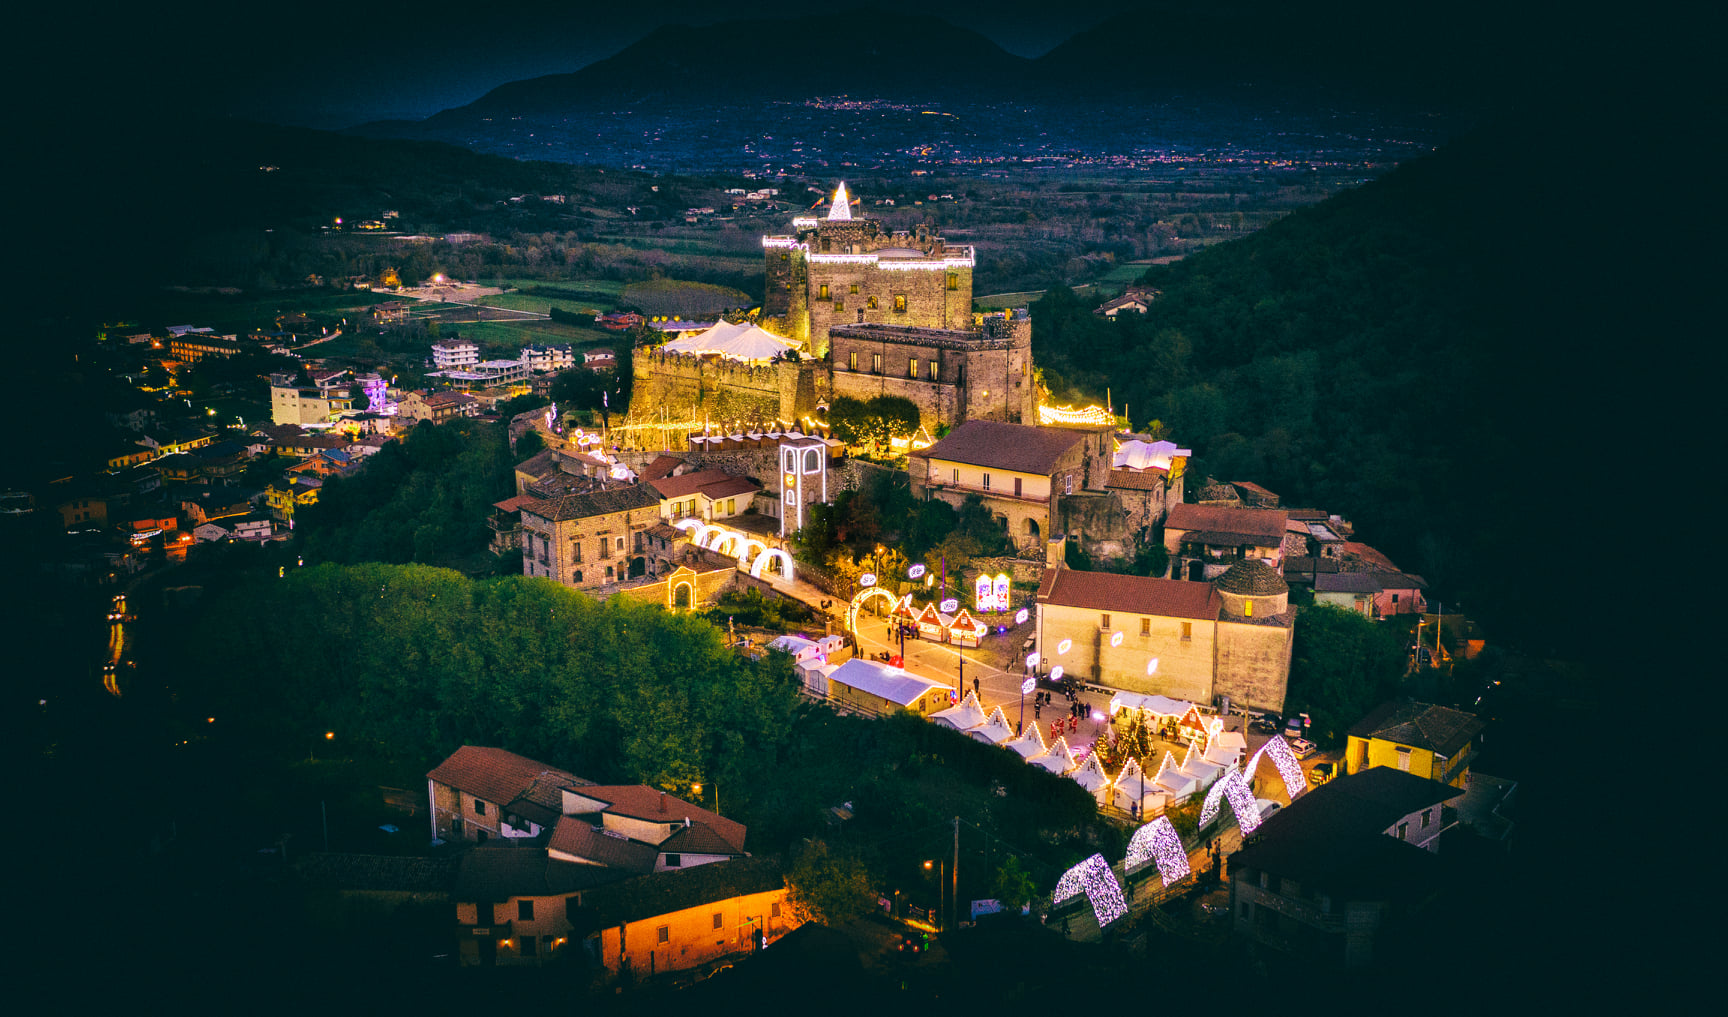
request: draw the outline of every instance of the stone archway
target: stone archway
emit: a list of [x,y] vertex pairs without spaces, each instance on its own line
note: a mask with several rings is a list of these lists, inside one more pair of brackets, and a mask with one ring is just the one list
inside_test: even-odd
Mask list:
[[638,556],[630,559],[628,570],[628,577],[632,579],[642,577],[646,572],[646,558],[642,556]]
[[757,557],[749,572],[753,578],[761,578],[763,572],[770,561],[779,561],[780,578],[787,583],[793,582],[795,575],[793,562],[789,554],[780,548],[766,548]]
[[673,587],[671,595],[671,606],[673,610],[689,610],[693,603],[694,596],[692,584],[686,581],[681,581]]

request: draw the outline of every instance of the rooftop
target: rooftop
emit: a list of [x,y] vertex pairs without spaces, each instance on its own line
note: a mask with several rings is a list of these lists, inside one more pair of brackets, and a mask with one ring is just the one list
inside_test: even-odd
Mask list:
[[1259,561],[1245,560],[1231,565],[1215,582],[1217,590],[1234,594],[1257,596],[1272,596],[1288,593],[1288,586],[1282,576],[1275,570]]
[[1213,620],[1219,616],[1221,601],[1210,583],[1191,582],[1076,570],[1063,568],[1045,570],[1039,589],[1038,602],[1052,605],[1126,614]]
[[1232,535],[1248,535],[1264,539],[1267,547],[1281,545],[1286,528],[1287,513],[1280,509],[1249,509],[1191,504],[1180,504],[1171,507],[1165,525],[1167,530],[1190,531],[1209,531]]
[[503,807],[542,788],[566,786],[572,788],[588,786],[593,782],[497,747],[463,746],[427,774],[429,779],[460,790]]
[[1449,708],[1432,704],[1393,701],[1381,705],[1348,730],[1348,734],[1353,737],[1380,739],[1432,751],[1450,757],[1466,746],[1486,725],[1473,715]]
[[584,797],[605,802],[607,807],[602,811],[618,816],[658,823],[681,823],[686,820],[703,825],[714,831],[733,851],[742,852],[747,830],[744,825],[646,785],[596,785],[581,788],[578,792]]
[[698,493],[704,493],[712,497],[723,497],[757,490],[760,486],[750,479],[731,475],[719,470],[703,470],[695,472],[652,480],[647,483],[665,499],[679,498]]
[[587,928],[577,927],[577,935],[595,928],[608,928],[740,896],[783,889],[785,884],[780,864],[773,858],[744,858],[652,874],[608,885],[584,895],[583,905],[591,924]]
[[630,485],[581,494],[572,494],[550,499],[538,499],[522,506],[522,512],[554,521],[586,518],[637,509],[657,508],[661,499],[650,485]]
[[910,453],[912,457],[955,462],[1009,471],[1049,476],[1060,458],[1087,437],[1089,432],[1082,430],[1032,426],[981,420],[964,422],[944,438],[927,448]]
[[501,846],[478,846],[461,855],[452,895],[455,900],[464,902],[505,901],[512,897],[562,895],[591,889],[628,878],[630,873],[598,866],[550,859],[545,849]]
[[830,336],[889,344],[924,346],[954,350],[1005,349],[1012,345],[1013,340],[1008,334],[996,335],[981,330],[975,331],[859,323],[832,326]]

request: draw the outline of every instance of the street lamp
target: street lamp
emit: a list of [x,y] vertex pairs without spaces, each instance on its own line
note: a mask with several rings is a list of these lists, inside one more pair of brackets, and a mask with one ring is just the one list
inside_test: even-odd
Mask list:
[[[699,781],[692,784],[692,792],[700,802],[703,791],[703,783]],[[720,816],[717,782],[713,782],[715,793],[715,814]]]

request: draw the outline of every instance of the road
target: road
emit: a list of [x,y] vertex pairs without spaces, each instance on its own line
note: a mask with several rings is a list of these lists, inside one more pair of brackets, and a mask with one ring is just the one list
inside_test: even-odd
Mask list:
[[115,596],[110,610],[107,658],[103,667],[103,682],[105,690],[115,697],[120,697],[122,693],[118,678],[118,670],[124,663],[125,636],[124,625],[126,609],[126,595],[122,593]]

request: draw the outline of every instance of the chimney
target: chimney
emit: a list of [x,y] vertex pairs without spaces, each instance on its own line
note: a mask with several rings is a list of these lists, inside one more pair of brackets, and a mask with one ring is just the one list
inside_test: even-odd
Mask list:
[[663,790],[659,796],[659,813],[666,813],[666,794]]

